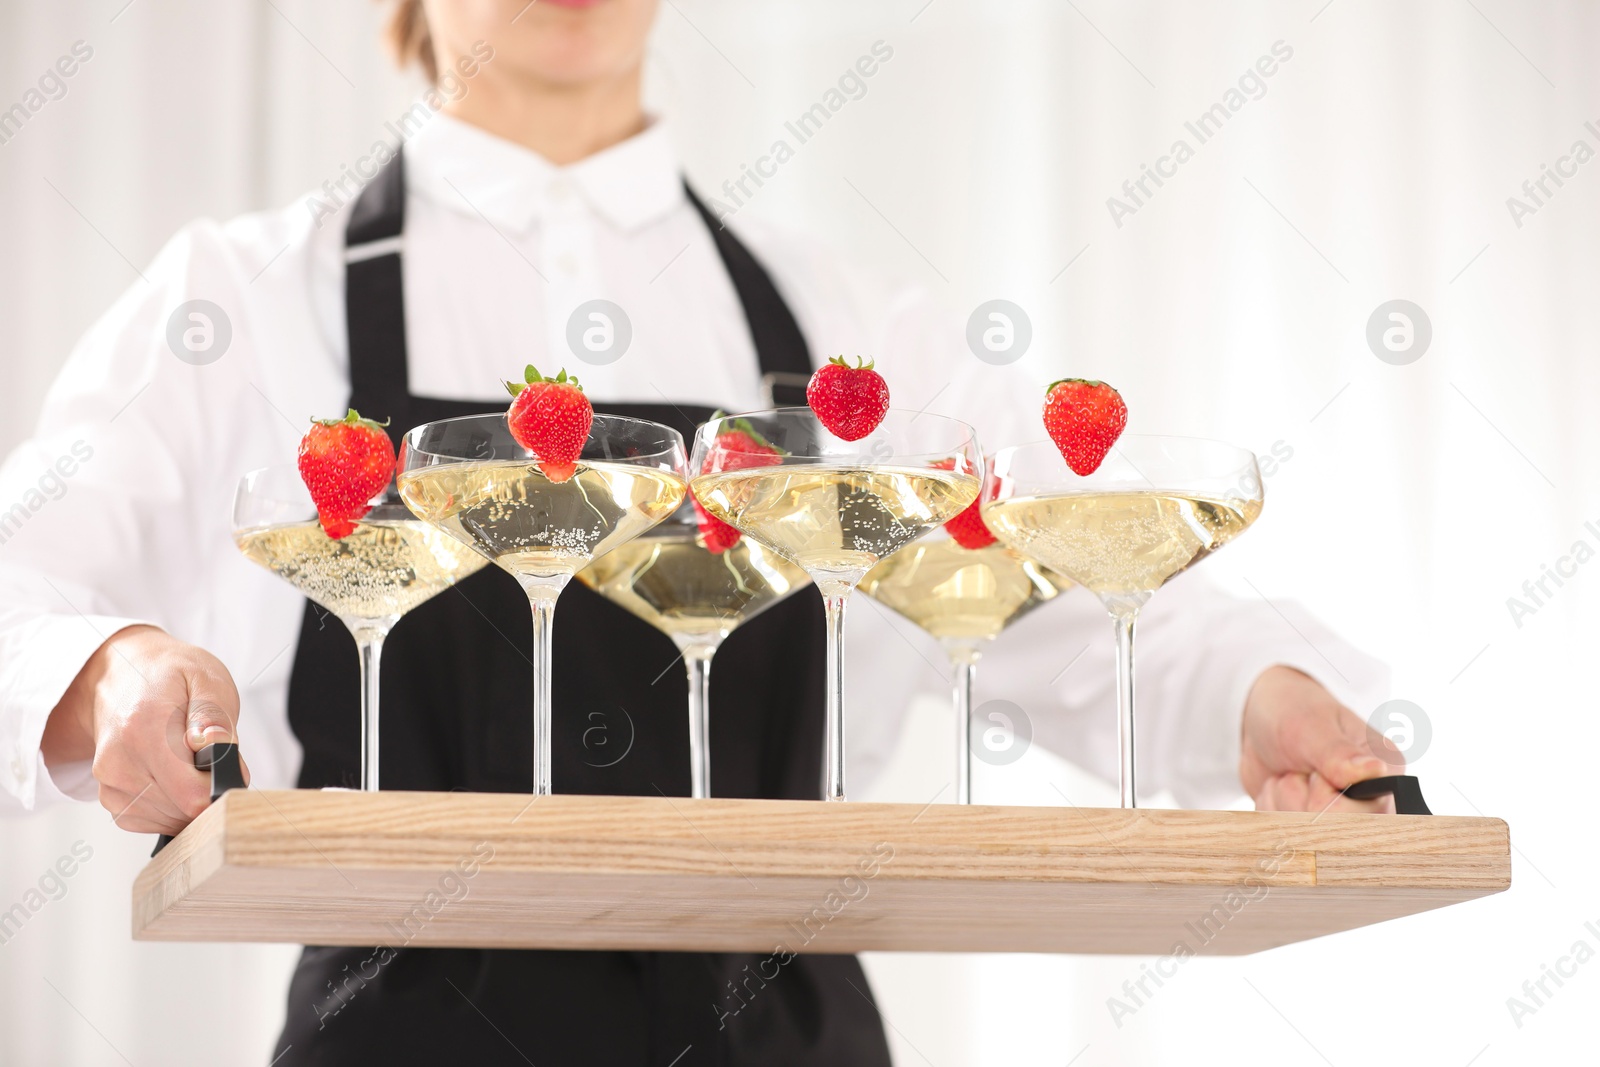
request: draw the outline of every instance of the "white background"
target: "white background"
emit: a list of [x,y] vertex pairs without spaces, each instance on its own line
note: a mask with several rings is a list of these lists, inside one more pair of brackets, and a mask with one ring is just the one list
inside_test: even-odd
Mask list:
[[[1582,939],[1600,950],[1597,863],[1585,817],[1597,741],[1594,653],[1600,565],[1585,566],[1519,627],[1505,602],[1600,522],[1596,262],[1600,162],[1590,162],[1518,227],[1505,202],[1580,139],[1600,150],[1595,7],[1486,0],[1116,4],[1103,0],[897,0],[893,2],[680,0],[663,6],[651,63],[651,100],[673,120],[691,176],[713,195],[880,38],[895,56],[746,209],[816,234],[853,258],[921,280],[962,322],[981,301],[1003,296],[1029,312],[1035,336],[1024,365],[1043,382],[1064,372],[1111,378],[1130,399],[1136,430],[1223,437],[1265,452],[1282,441],[1294,454],[1268,482],[1269,506],[1254,532],[1206,568],[1241,594],[1292,595],[1395,667],[1396,693],[1425,708],[1434,739],[1416,764],[1436,812],[1506,817],[1516,846],[1514,888],[1503,896],[1248,958],[1189,962],[1146,1007],[1115,1025],[1105,1003],[1145,961],[1123,958],[877,956],[869,961],[901,1064],[1517,1064],[1592,1060],[1600,962],[1588,963],[1519,1027],[1505,1002]],[[289,203],[365,152],[417,88],[389,69],[374,43],[378,13],[365,3],[117,1],[48,5],[0,3],[0,107],[9,106],[79,38],[95,56],[0,154],[0,446],[22,438],[69,346],[183,222]],[[89,807],[0,821],[0,907],[10,906],[79,838],[95,855],[0,953],[0,1063],[265,1064],[293,951],[130,943],[127,887],[150,847]],[[1294,51],[1266,86],[1138,212],[1115,226],[1105,203],[1281,39]],[[944,780],[946,712],[919,706],[881,795],[921,802]],[[1108,798],[1039,751],[978,781],[985,800],[1059,802],[1052,781],[1084,803]],[[1364,341],[1368,315],[1394,297],[1418,302],[1432,319],[1432,346],[1410,366],[1381,363]],[[1004,678],[983,678],[979,700],[1004,694]]]

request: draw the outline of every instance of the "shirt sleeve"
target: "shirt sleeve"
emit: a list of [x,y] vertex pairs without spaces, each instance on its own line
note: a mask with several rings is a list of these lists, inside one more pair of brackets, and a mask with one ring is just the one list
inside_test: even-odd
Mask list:
[[[217,461],[227,455],[226,410],[248,384],[250,357],[241,271],[216,225],[201,221],[174,237],[137,281],[77,344],[47,396],[35,432],[0,463],[0,801],[26,809],[67,797],[90,800],[96,791],[86,763],[46,768],[38,747],[49,714],[90,655],[113,633],[136,622],[175,627],[194,626],[192,589],[215,548],[200,517],[215,505],[214,490]],[[179,314],[181,304],[203,295],[217,311],[201,308],[209,323]],[[203,348],[208,336],[214,345],[226,330],[226,348],[214,361]],[[171,321],[178,321],[178,348],[168,342]]]

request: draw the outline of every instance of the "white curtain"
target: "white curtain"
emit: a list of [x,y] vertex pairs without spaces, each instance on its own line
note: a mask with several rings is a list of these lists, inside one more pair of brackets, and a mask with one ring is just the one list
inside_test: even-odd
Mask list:
[[[1129,397],[1137,430],[1222,437],[1280,456],[1263,521],[1206,569],[1238,594],[1297,598],[1396,667],[1396,693],[1424,709],[1432,740],[1415,764],[1436,812],[1506,817],[1516,846],[1514,889],[1488,900],[1242,959],[1192,961],[1129,1015],[1107,1007],[1148,961],[1130,958],[876,956],[869,960],[900,1064],[1570,1063],[1589,1047],[1598,962],[1531,999],[1524,989],[1585,944],[1598,950],[1597,862],[1580,827],[1598,741],[1593,660],[1600,568],[1582,564],[1533,604],[1523,589],[1600,530],[1595,293],[1600,161],[1570,157],[1578,140],[1600,152],[1600,81],[1591,58],[1600,18],[1594,5],[1473,0],[1189,4],[1061,0],[766,1],[668,0],[653,45],[649,95],[672,120],[692,179],[714,197],[881,40],[893,55],[743,209],[803,229],[855,259],[921,280],[961,325],[981,302],[1002,297],[1026,309],[1034,340],[1014,372],[1041,384],[1064,373],[1109,377]],[[19,101],[80,40],[94,53],[0,148],[0,446],[23,437],[68,347],[183,221],[282,205],[339,173],[417,90],[389,69],[375,46],[378,11],[364,3],[101,0],[85,5],[0,4],[0,111]],[[149,847],[87,808],[0,820],[0,910],[20,899],[79,840],[93,855],[0,951],[0,1063],[263,1064],[282,1016],[289,948],[132,944],[127,890]],[[1059,761],[1037,752],[979,778],[982,796],[1004,802],[1102,802],[1108,794]],[[917,709],[881,795],[921,802],[943,781],[945,711],[931,704]],[[1382,362],[1366,340],[1374,310],[1400,298],[1425,310],[1432,342],[1412,363]],[[1004,695],[1004,678],[983,677],[981,699]],[[1206,138],[1187,129],[1220,102]],[[1163,163],[1181,138],[1193,153]],[[1513,618],[1511,596],[1536,609]]]

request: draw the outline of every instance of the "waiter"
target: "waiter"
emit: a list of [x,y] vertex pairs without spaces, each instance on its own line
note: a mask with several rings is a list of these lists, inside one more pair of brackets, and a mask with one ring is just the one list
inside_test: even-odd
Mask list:
[[[47,474],[64,488],[0,527],[0,784],[24,809],[59,798],[99,799],[130,832],[177,832],[206,805],[205,785],[187,755],[209,741],[238,738],[259,785],[354,785],[358,763],[356,658],[345,631],[235,551],[224,518],[239,473],[290,459],[308,418],[356,407],[400,432],[421,422],[505,408],[496,382],[528,362],[578,371],[597,410],[656,419],[688,435],[714,404],[734,411],[762,406],[764,377],[803,374],[832,351],[872,351],[903,397],[923,384],[984,372],[905,294],[870,295],[798,242],[719,220],[686,188],[665,127],[642,112],[639,75],[656,0],[406,0],[395,9],[391,33],[402,57],[422,63],[444,101],[356,196],[323,193],[277,213],[187,227],[81,343],[48,397],[38,430],[0,471],[0,500],[28,500]],[[800,956],[752,994],[728,995],[761,957],[723,954],[402,949],[375,968],[372,949],[308,948],[293,980],[279,1064],[411,1062],[661,1064],[888,1064],[884,1029],[853,957]],[[1383,810],[1336,798],[1338,788],[1400,762],[1350,709],[1382,696],[1384,670],[1292,607],[1228,602],[1183,577],[1147,608],[1141,680],[1145,780],[1191,803],[1220,803],[1248,791],[1262,808]],[[492,567],[412,612],[393,632],[384,661],[383,779],[387,788],[529,791],[529,621],[524,594]],[[564,593],[555,638],[554,788],[561,793],[688,795],[688,760],[681,677],[668,639],[575,583]],[[717,795],[808,799],[817,796],[823,697],[819,598],[800,595],[737,630],[716,662]],[[1100,605],[1075,594],[1024,621],[990,657],[992,687],[1033,711],[1035,739],[1094,769],[1111,772],[1109,639]],[[881,612],[861,611],[852,627],[853,771],[869,773],[889,753],[909,696],[944,686]],[[1033,425],[1034,407],[1003,406],[1004,383],[974,381],[950,390],[942,409],[985,427]],[[575,342],[592,325],[620,334],[625,316],[627,349]],[[195,322],[212,331],[198,355],[173,341]],[[1085,662],[1061,669],[1080,644]]]

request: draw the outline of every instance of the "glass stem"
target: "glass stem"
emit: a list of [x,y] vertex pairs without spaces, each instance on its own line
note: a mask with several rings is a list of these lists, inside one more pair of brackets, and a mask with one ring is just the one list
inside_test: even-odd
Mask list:
[[709,675],[714,650],[686,649],[684,655],[688,679],[689,711],[689,737],[691,780],[691,797],[696,798],[710,798],[709,707]]
[[845,732],[842,667],[844,622],[846,604],[850,589],[823,591],[825,607],[827,635],[826,674],[827,687],[825,741],[824,801],[845,801]]
[[1118,687],[1117,692],[1120,759],[1120,776],[1119,780],[1120,806],[1125,809],[1136,809],[1134,706],[1134,634],[1138,609],[1114,612],[1112,618],[1116,642]]
[[381,672],[380,667],[383,644],[388,632],[386,628],[364,628],[352,631],[358,647],[361,691],[360,776],[360,788],[364,791],[378,791],[380,763],[379,701]]
[[552,712],[551,693],[553,616],[557,598],[566,581],[563,577],[552,589],[543,583],[523,581],[532,607],[534,683],[533,695],[533,794],[537,796],[551,796],[551,750]]
[[980,651],[971,645],[952,643],[946,646],[954,673],[952,683],[953,703],[955,715],[957,784],[956,804],[970,804],[972,763],[971,750],[972,693]]

